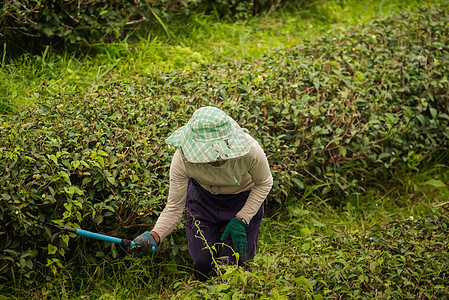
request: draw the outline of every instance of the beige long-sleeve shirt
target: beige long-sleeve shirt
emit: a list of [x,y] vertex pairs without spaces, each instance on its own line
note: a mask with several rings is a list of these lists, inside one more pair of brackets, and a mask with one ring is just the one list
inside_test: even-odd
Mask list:
[[245,204],[236,216],[242,218],[247,223],[249,223],[260,207],[270,191],[273,183],[273,179],[270,170],[267,159],[264,152],[256,140],[246,133],[246,135],[251,147],[249,153],[243,157],[229,160],[219,167],[213,166],[206,163],[190,163],[185,160],[179,148],[175,153],[172,159],[170,168],[169,191],[167,203],[164,209],[158,219],[153,229],[159,236],[161,240],[171,233],[181,220],[185,206],[187,193],[187,187],[189,178],[193,178],[205,189],[215,194],[235,194],[246,191],[251,190],[248,198]]

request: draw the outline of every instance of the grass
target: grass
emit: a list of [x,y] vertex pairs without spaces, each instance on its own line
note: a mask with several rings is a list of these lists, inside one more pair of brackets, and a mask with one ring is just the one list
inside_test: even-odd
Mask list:
[[289,47],[333,30],[345,30],[348,26],[365,23],[375,19],[383,18],[393,13],[412,10],[425,2],[412,0],[408,1],[371,1],[360,3],[354,0],[344,1],[320,1],[301,9],[295,8],[249,19],[232,22],[228,20],[218,20],[213,16],[198,14],[190,16],[188,20],[183,19],[163,26],[165,30],[147,29],[137,41],[129,37],[120,42],[105,44],[96,44],[80,51],[66,50],[60,54],[47,47],[39,56],[26,54],[16,59],[9,59],[7,44],[3,46],[1,58],[0,79],[0,114],[12,113],[15,109],[38,102],[46,102],[63,93],[77,93],[102,82],[137,80],[141,77],[157,75],[178,68],[194,68],[200,64],[218,62],[233,62],[242,59],[252,59],[258,57],[264,52],[277,47]]

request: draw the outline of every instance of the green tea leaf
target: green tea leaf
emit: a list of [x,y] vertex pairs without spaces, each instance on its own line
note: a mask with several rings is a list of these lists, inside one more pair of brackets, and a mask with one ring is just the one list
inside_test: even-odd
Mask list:
[[429,180],[423,183],[423,184],[428,185],[439,188],[443,188],[447,186],[445,183],[440,180],[430,179],[432,180]]
[[48,244],[48,254],[50,254],[51,255],[56,253],[58,249],[57,247],[50,244]]

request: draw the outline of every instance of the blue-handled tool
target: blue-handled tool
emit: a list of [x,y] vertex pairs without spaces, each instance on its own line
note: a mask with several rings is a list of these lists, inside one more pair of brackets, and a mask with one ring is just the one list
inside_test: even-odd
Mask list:
[[[93,232],[81,229],[79,229],[62,225],[50,224],[62,230],[63,230],[77,234],[85,237],[92,238],[105,241],[116,243],[126,246],[131,247],[135,246],[135,242],[125,239],[123,239]],[[155,251],[155,246],[153,246],[151,251]]]
[[[28,213],[27,214],[27,215],[35,220],[36,222],[50,226],[52,226],[58,228],[58,229],[70,232],[86,237],[115,243],[123,245],[128,247],[132,247],[136,246],[134,242],[126,239],[123,239],[93,232],[81,229],[79,229],[63,225],[52,224],[50,223],[44,222],[40,220]],[[155,246],[153,246],[152,249],[153,253],[155,250]]]
[[53,226],[66,231],[74,233],[78,235],[84,236],[90,238],[116,243],[121,244],[125,246],[134,246],[134,242],[130,241],[130,240],[118,238],[102,234],[96,233],[89,231],[66,226],[64,225],[58,225],[54,224]]

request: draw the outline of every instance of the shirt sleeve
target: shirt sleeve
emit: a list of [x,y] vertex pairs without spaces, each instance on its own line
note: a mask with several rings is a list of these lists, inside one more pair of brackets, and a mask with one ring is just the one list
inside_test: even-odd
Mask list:
[[271,190],[273,184],[273,180],[265,153],[257,142],[254,148],[254,154],[247,159],[249,159],[248,172],[251,176],[254,183],[248,198],[244,206],[235,216],[242,218],[248,224],[257,212]]
[[169,188],[169,192],[166,206],[165,207],[159,217],[153,229],[159,236],[162,241],[166,236],[170,234],[179,223],[181,221],[185,205],[187,192],[188,179],[180,150],[177,150],[174,155],[170,167]]

